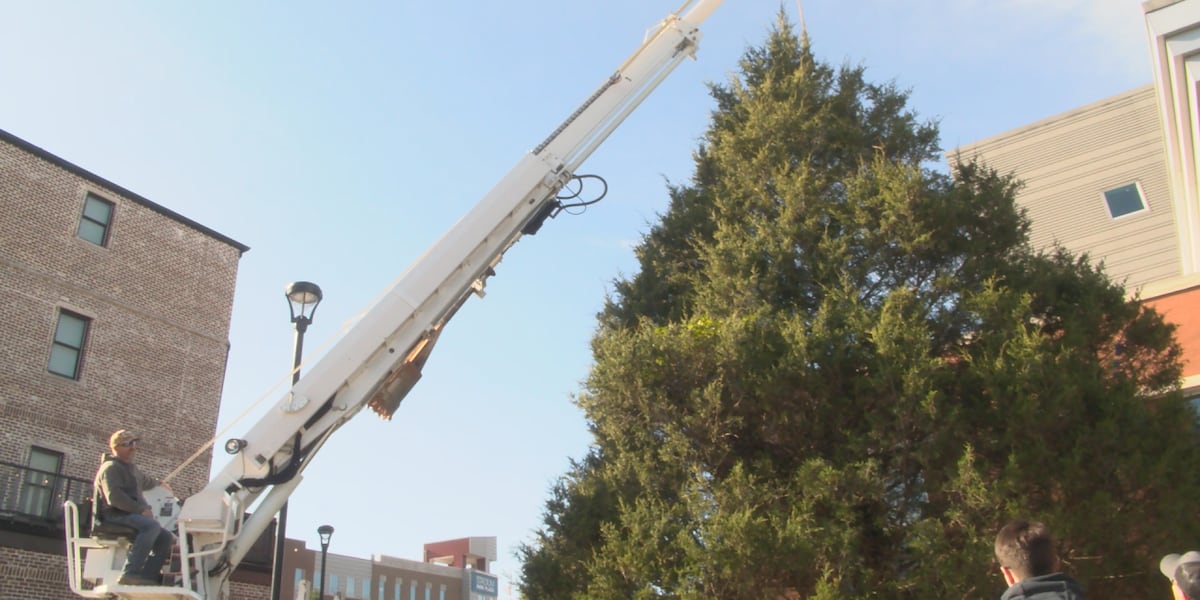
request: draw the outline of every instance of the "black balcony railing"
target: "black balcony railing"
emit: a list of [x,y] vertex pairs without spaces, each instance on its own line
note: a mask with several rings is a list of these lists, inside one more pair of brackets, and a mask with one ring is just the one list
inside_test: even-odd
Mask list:
[[63,526],[63,504],[67,499],[79,503],[92,497],[93,481],[0,461],[0,524],[18,525],[24,528],[44,529],[50,531],[61,531]]

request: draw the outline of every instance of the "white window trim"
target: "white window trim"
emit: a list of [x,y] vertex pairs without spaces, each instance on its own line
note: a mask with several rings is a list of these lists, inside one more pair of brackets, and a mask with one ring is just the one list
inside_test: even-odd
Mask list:
[[[1100,192],[1099,196],[1105,212],[1109,219],[1114,222],[1120,221],[1147,214],[1151,212],[1151,206],[1140,181],[1131,182],[1108,188]],[[1138,210],[1118,216],[1113,216],[1106,194],[1117,189],[1128,186],[1129,185],[1134,185],[1141,200],[1142,204],[1142,208]]]

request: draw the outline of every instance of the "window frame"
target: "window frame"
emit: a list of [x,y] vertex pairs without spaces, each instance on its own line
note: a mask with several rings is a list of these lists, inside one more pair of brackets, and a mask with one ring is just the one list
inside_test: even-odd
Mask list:
[[[47,362],[47,371],[52,374],[69,379],[77,381],[81,380],[85,357],[93,319],[86,315],[64,308],[57,309]],[[82,332],[79,337],[78,346],[73,346],[64,341],[60,340],[60,332],[63,326],[64,318],[72,318],[82,323]],[[56,351],[61,347],[75,354],[72,373],[66,373],[56,370]]]
[[[77,225],[76,236],[80,239],[103,248],[108,248],[112,236],[113,224],[115,220],[116,203],[105,198],[93,192],[87,192],[84,199],[79,221]],[[108,211],[107,222],[102,222],[89,215],[89,207],[93,202],[107,206]],[[85,225],[88,225],[101,228],[102,232],[101,240],[98,242],[90,237],[85,237],[84,230]]]
[[[42,518],[57,517],[54,513],[65,459],[65,453],[40,446],[30,446],[26,458],[25,465],[28,470],[22,479],[19,495],[19,508],[22,513]],[[38,468],[33,465],[37,456],[51,459],[55,462],[53,471]]]
[[[1116,221],[1130,218],[1150,212],[1150,206],[1143,188],[1140,181],[1135,181],[1106,189],[1099,194],[1104,206],[1107,214],[1112,221]],[[1109,198],[1109,194],[1123,190],[1132,187],[1136,193],[1142,208],[1118,215],[1114,215],[1113,205]]]

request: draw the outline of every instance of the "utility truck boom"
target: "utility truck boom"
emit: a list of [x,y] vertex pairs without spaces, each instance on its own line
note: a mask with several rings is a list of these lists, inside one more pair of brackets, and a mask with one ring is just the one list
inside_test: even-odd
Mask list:
[[642,45],[571,115],[541,143],[526,155],[456,224],[389,287],[355,325],[281,397],[272,410],[240,438],[228,440],[226,450],[233,458],[200,492],[187,499],[177,519],[182,569],[176,585],[128,586],[117,583],[124,556],[123,541],[81,535],[76,507],[69,503],[66,511],[69,579],[73,592],[84,597],[136,600],[227,600],[229,575],[302,480],[302,473],[332,433],[367,406],[387,420],[420,376],[422,367],[447,322],[472,294],[480,294],[506,251],[523,235],[531,234],[565,207],[559,193],[575,176],[576,169],[685,57],[694,57],[700,35],[698,27],[723,0],[688,0],[648,33]]

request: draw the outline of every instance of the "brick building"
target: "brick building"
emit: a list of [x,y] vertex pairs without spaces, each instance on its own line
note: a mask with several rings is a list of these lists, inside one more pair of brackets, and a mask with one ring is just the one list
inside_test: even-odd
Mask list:
[[[125,427],[138,431],[147,450],[139,463],[151,475],[165,476],[206,443],[215,430],[225,368],[235,280],[244,245],[0,130],[0,340],[0,418],[5,425],[0,433],[0,598],[68,599],[61,518],[63,500],[90,498],[92,477],[112,431]],[[177,475],[172,485],[181,496],[200,489],[208,479],[210,456],[207,452]]]

